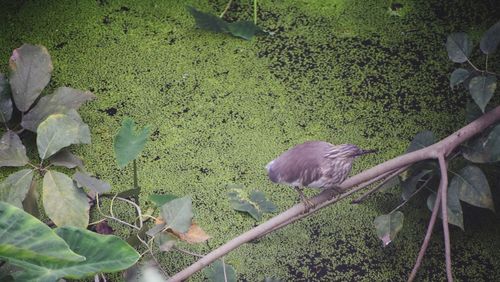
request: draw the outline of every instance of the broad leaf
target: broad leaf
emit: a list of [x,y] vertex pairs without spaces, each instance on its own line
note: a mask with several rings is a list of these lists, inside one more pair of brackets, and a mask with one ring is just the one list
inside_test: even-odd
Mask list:
[[178,198],[177,196],[169,194],[150,194],[148,197],[150,201],[152,201],[157,207],[161,208],[163,205],[172,200]]
[[472,42],[465,33],[451,33],[447,38],[446,47],[449,57],[453,62],[460,63],[466,62],[472,50]]
[[495,52],[500,42],[500,21],[499,21],[488,29],[483,36],[480,42],[480,48],[484,54],[491,54]]
[[37,145],[40,158],[45,159],[53,155],[61,149],[73,144],[86,143],[90,143],[90,134],[88,130],[88,126],[79,122],[70,116],[65,114],[54,114],[49,117],[39,125],[37,132]]
[[263,213],[270,213],[276,211],[276,206],[271,201],[267,200],[262,192],[258,191],[246,191],[242,185],[228,185],[228,188],[230,188],[228,195],[231,205],[235,210],[239,211],[246,212],[252,216],[256,220],[260,220]]
[[382,240],[384,247],[393,241],[397,234],[403,227],[403,220],[404,216],[402,212],[398,211],[384,215],[379,216],[375,218],[374,223],[376,230],[378,238]]
[[466,104],[466,120],[467,124],[473,121],[483,115],[483,113],[479,107],[473,102],[469,100]]
[[242,38],[246,40],[251,40],[254,36],[259,34],[263,34],[263,32],[261,28],[257,26],[251,21],[237,21],[239,22],[228,23],[228,27],[229,31],[233,36]]
[[83,261],[85,258],[73,252],[69,247],[64,240],[57,236],[53,230],[39,220],[20,209],[7,203],[0,201],[0,257],[4,260],[21,267],[32,267],[32,265],[37,265],[43,262],[50,263],[59,263],[69,261]]
[[149,125],[141,129],[136,129],[133,119],[127,118],[123,121],[122,126],[117,134],[114,139],[114,149],[117,161],[120,168],[123,168],[126,164],[135,159],[138,155],[143,149],[149,136]]
[[432,132],[430,131],[422,131],[417,134],[411,142],[406,152],[407,153],[408,153],[422,149],[435,143],[435,138]]
[[197,225],[197,224],[193,223],[189,228],[188,232],[183,233],[173,232],[179,239],[188,243],[192,244],[199,243],[207,241],[210,237],[209,235],[205,233],[206,232]]
[[154,237],[154,241],[162,252],[169,252],[175,245],[178,241],[177,237],[176,237],[172,234],[167,232],[163,232]]
[[486,76],[477,76],[471,79],[469,83],[469,90],[472,97],[476,104],[481,108],[482,112],[484,112],[486,107],[494,92],[496,88],[496,77],[492,75]]
[[26,112],[37,98],[50,80],[51,73],[53,68],[50,56],[46,48],[42,46],[36,46],[27,44],[23,44],[20,48],[15,49],[12,54],[9,61],[9,66],[11,71],[10,80],[9,78],[12,91],[12,95],[16,106],[21,112]]
[[12,103],[10,85],[5,75],[4,75],[0,73],[0,122],[6,123],[7,122],[11,119],[13,109],[13,105]]
[[193,215],[192,210],[192,202],[189,196],[183,197],[172,200],[165,204],[161,208],[161,215],[166,222],[167,225],[172,229],[177,232],[186,233],[191,225]]
[[[448,192],[447,200],[448,212],[448,220],[449,224],[452,224],[459,227],[463,230],[464,229],[463,222],[463,213],[459,198],[458,191],[456,188],[449,187]],[[432,211],[436,200],[436,194],[430,194],[427,200],[427,205],[430,211]],[[439,208],[438,215],[441,219],[442,217],[441,209],[440,211],[441,206]]]
[[485,163],[496,162],[500,161],[500,124],[494,127],[489,133],[489,134],[478,137],[472,141],[470,145],[464,149],[463,156],[468,160],[472,162],[479,163]]
[[64,240],[74,252],[86,258],[86,260],[81,262],[70,262],[53,264],[41,262],[37,267],[30,268],[23,272],[18,273],[15,277],[21,281],[55,281],[61,278],[79,279],[90,276],[102,272],[116,272],[127,268],[135,264],[141,256],[133,248],[121,239],[112,235],[102,235],[87,230],[69,226],[65,226],[55,229],[56,234]]
[[0,140],[0,167],[5,166],[15,167],[22,166],[26,165],[29,161],[29,160],[26,154],[26,148],[22,143],[18,135],[9,129],[2,137]]
[[111,188],[110,184],[104,181],[100,180],[85,173],[80,172],[76,172],[73,176],[73,178],[77,183],[80,187],[83,187],[91,190],[99,194],[107,192],[112,189]]
[[260,210],[265,213],[271,213],[276,211],[277,209],[276,205],[272,202],[266,199],[265,194],[259,191],[252,191],[250,194],[250,200],[251,202],[256,204],[256,205],[259,209]]
[[228,263],[224,263],[220,260],[217,260],[204,270],[204,272],[207,277],[208,281],[213,282],[235,282],[237,281],[236,277],[236,273],[233,267],[227,264]]
[[24,128],[34,132],[36,131],[40,123],[52,114],[61,113],[65,113],[70,109],[76,110],[85,102],[96,97],[91,92],[78,90],[67,87],[59,87],[53,94],[42,97],[35,107],[28,112],[23,118],[21,124]]
[[459,84],[463,82],[467,79],[470,74],[471,73],[467,70],[462,68],[458,68],[453,71],[450,78],[450,86],[452,89]]
[[40,209],[38,203],[39,199],[39,195],[38,190],[41,190],[41,183],[40,178],[36,173],[33,177],[30,187],[22,203],[22,204],[24,211],[37,218],[41,218],[40,213]]
[[469,165],[460,170],[452,179],[450,183],[450,190],[456,189],[459,195],[459,199],[477,207],[487,208],[494,211],[494,206],[490,189],[488,182],[485,175],[478,167]]
[[[433,172],[431,171],[433,170],[422,170],[417,174],[412,176],[401,183],[402,189],[402,199],[406,201],[410,198],[413,193],[417,190],[417,186],[422,179],[423,178],[427,175]],[[432,174],[431,176],[428,177],[432,177]]]
[[50,157],[49,160],[52,165],[65,167],[68,168],[73,168],[78,167],[82,170],[84,168],[83,161],[78,157],[73,154],[68,150],[64,149],[63,149],[58,152]]
[[161,232],[167,227],[165,223],[163,222],[164,223],[156,224],[150,229],[146,232],[146,235],[153,237],[157,235],[157,234]]
[[90,130],[87,124],[84,123],[82,119],[78,113],[75,109],[69,109],[65,114],[75,121],[78,125],[77,142],[76,144],[90,144],[91,142]]
[[24,169],[11,174],[0,184],[0,201],[4,201],[15,206],[19,208],[23,208],[22,203],[26,196],[31,186],[31,182],[33,178],[33,170],[29,169]]
[[87,227],[89,219],[89,211],[90,207],[86,195],[81,189],[77,188],[70,177],[65,174],[58,172],[49,170],[45,174],[43,181],[43,204],[45,211],[51,220],[58,226],[63,226],[68,225],[85,228]]

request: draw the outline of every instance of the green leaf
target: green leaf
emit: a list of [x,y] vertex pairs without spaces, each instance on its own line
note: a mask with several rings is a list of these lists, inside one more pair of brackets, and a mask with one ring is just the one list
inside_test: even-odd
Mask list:
[[126,164],[135,159],[138,155],[143,149],[149,136],[149,132],[150,128],[147,126],[141,129],[137,129],[134,122],[131,118],[127,118],[123,121],[122,126],[114,139],[114,149],[117,161],[120,168],[123,168]]
[[5,75],[4,75],[0,73],[0,122],[6,123],[10,120],[12,116],[13,106],[11,96],[11,92],[10,85]]
[[257,206],[262,212],[269,213],[275,212],[277,209],[276,205],[272,202],[266,199],[265,194],[259,191],[252,191],[250,194],[250,200],[251,202],[256,204]]
[[45,120],[49,116],[58,113],[65,113],[71,109],[77,110],[83,103],[96,97],[91,92],[78,90],[67,87],[59,87],[53,94],[42,97],[38,103],[25,115],[23,117],[21,124],[24,128],[34,132],[36,131],[40,123]]
[[169,252],[175,245],[178,241],[177,237],[176,237],[170,233],[166,232],[163,232],[154,237],[154,241],[162,252]]
[[73,144],[86,143],[90,143],[90,133],[88,129],[88,126],[82,123],[70,116],[65,114],[53,114],[40,124],[37,131],[37,145],[40,158],[45,159],[51,156],[63,148]]
[[38,205],[39,196],[38,191],[41,187],[39,179],[39,177],[36,173],[33,177],[30,187],[22,203],[23,209],[28,213],[37,218],[41,218],[40,213],[40,209]]
[[84,168],[83,161],[78,157],[73,154],[68,150],[64,149],[63,149],[58,152],[50,157],[49,160],[52,165],[65,167],[68,168],[73,168],[78,167],[83,170]]
[[178,232],[183,233],[187,232],[191,226],[193,214],[192,211],[192,202],[190,196],[185,196],[185,197],[174,199],[168,202],[161,207],[161,215],[169,227]]
[[483,135],[474,139],[469,146],[464,148],[463,156],[468,160],[472,162],[479,163],[487,163],[496,162],[500,161],[500,124],[497,124],[487,135]]
[[488,182],[484,174],[481,169],[475,166],[469,165],[460,170],[452,179],[450,183],[450,190],[455,189],[457,190],[459,195],[459,199],[477,207],[487,208],[494,211],[494,206],[490,189]]
[[10,130],[8,130],[2,137],[0,140],[0,167],[6,166],[13,167],[17,167],[26,165],[29,161],[29,160],[26,154],[26,149],[17,134]]
[[257,26],[251,21],[236,21],[238,22],[228,23],[228,27],[229,31],[233,36],[242,38],[246,40],[251,40],[255,35],[262,34],[264,33],[261,28]]
[[432,132],[430,131],[422,131],[417,134],[411,142],[406,152],[407,153],[408,153],[422,149],[435,143],[435,138]]
[[24,169],[11,174],[0,184],[0,201],[4,201],[15,206],[19,208],[23,207],[22,203],[26,196],[30,188],[33,177],[33,170],[29,169]]
[[235,282],[237,281],[236,277],[236,273],[233,267],[225,263],[220,260],[217,260],[204,270],[204,272],[207,277],[208,281],[213,282]]
[[14,278],[24,281],[55,281],[60,278],[79,279],[91,276],[97,273],[104,272],[116,272],[127,268],[135,264],[141,256],[133,248],[121,239],[112,235],[102,235],[87,230],[69,226],[66,226],[55,229],[56,234],[64,240],[74,252],[86,258],[86,260],[81,262],[69,262],[54,264],[41,262],[39,266],[27,269],[25,272],[18,273]]
[[276,211],[277,207],[271,201],[267,200],[262,192],[258,191],[251,191],[249,192],[245,190],[243,185],[228,185],[229,190],[228,195],[231,205],[235,210],[245,212],[249,214],[256,220],[260,220],[263,213],[270,213]]
[[402,189],[402,199],[406,201],[407,200],[408,200],[413,193],[417,190],[417,186],[422,179],[423,178],[427,175],[433,172],[431,171],[433,170],[422,170],[417,174],[412,176],[401,183]]
[[483,113],[479,107],[473,102],[469,100],[466,105],[466,122],[469,123],[473,121],[483,115]]
[[46,213],[53,222],[58,226],[63,226],[68,225],[85,228],[87,227],[89,219],[89,210],[90,208],[86,194],[81,189],[77,188],[70,177],[65,174],[50,170],[45,173],[43,181],[43,205]]
[[0,257],[8,262],[25,268],[32,267],[44,262],[49,263],[58,263],[70,261],[83,261],[85,258],[73,252],[69,247],[64,240],[57,236],[53,230],[39,220],[20,209],[7,203],[0,201]]
[[37,98],[50,80],[51,73],[53,68],[50,56],[46,48],[42,46],[36,46],[27,44],[23,44],[20,48],[15,49],[12,54],[9,61],[9,65],[11,73],[10,78],[10,82],[13,98],[16,106],[21,112],[26,112]]
[[496,88],[496,77],[492,75],[486,76],[477,76],[471,79],[469,83],[469,90],[472,97],[476,104],[481,108],[482,112],[484,112],[486,107],[494,92]]
[[450,86],[452,89],[459,84],[463,82],[467,79],[470,74],[471,73],[467,70],[462,68],[458,68],[453,71],[450,78]]
[[480,48],[484,54],[491,54],[495,52],[500,42],[500,21],[499,21],[489,28],[485,33],[482,38],[480,42]]
[[173,200],[178,198],[177,196],[169,194],[160,194],[162,195],[154,194],[150,194],[148,197],[149,200],[153,202],[156,206],[160,208],[165,204]]
[[[464,229],[463,222],[463,214],[462,209],[459,198],[457,189],[455,188],[449,187],[448,192],[447,200],[448,212],[448,220],[449,224],[452,224],[459,227],[463,230]],[[427,205],[430,211],[433,211],[434,203],[435,205],[436,195],[434,194],[430,194],[427,200]],[[438,216],[442,219],[442,214],[439,206]]]
[[80,172],[76,172],[73,176],[73,178],[77,183],[80,187],[83,187],[91,190],[99,194],[107,192],[111,189],[111,185],[108,183],[104,181],[100,180],[85,173]]
[[398,175],[396,175],[390,179],[378,189],[380,190],[378,191],[383,192],[387,191],[390,189],[396,186],[401,184],[401,183],[400,179]]
[[384,215],[379,216],[375,218],[374,223],[378,238],[382,240],[384,247],[393,241],[399,231],[402,229],[403,225],[404,214],[399,211],[398,211]]
[[462,63],[467,61],[470,54],[472,50],[472,42],[465,33],[451,33],[447,38],[446,47],[448,54],[449,58],[456,63]]

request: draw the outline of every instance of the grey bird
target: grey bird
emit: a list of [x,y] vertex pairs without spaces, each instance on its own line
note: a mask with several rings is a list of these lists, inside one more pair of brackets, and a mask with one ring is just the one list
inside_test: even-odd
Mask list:
[[283,153],[279,157],[268,163],[266,167],[269,179],[273,182],[293,186],[298,192],[307,209],[312,208],[313,204],[305,197],[302,191],[303,187],[307,187],[323,189],[335,189],[338,193],[337,186],[345,180],[350,172],[355,158],[362,155],[376,152],[376,150],[365,150],[361,149],[355,145],[349,144],[335,145],[322,141],[309,141],[296,146]]

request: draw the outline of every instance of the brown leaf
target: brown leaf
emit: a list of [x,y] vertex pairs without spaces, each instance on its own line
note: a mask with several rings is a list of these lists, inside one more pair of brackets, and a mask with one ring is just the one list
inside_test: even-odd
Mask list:
[[159,217],[155,218],[155,225],[165,224],[166,223],[161,216],[157,216]]
[[193,223],[192,224],[189,229],[187,233],[183,233],[171,232],[174,234],[181,240],[191,244],[204,242],[210,238],[211,237],[204,232],[197,224]]

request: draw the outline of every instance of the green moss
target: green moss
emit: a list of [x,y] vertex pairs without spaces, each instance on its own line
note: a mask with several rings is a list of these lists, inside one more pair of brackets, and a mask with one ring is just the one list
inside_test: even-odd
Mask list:
[[[291,146],[313,138],[334,143],[353,143],[365,148],[379,149],[380,153],[357,160],[353,169],[357,172],[404,152],[409,141],[419,130],[430,129],[442,138],[462,125],[465,91],[450,91],[448,80],[452,67],[442,44],[449,32],[476,26],[482,30],[493,21],[495,11],[485,4],[425,2],[404,0],[397,16],[389,14],[392,1],[261,1],[259,24],[274,34],[246,41],[219,34],[207,33],[195,29],[193,20],[181,4],[170,1],[106,1],[39,1],[4,5],[8,8],[0,17],[0,25],[9,27],[0,31],[0,69],[5,72],[10,51],[25,42],[45,45],[52,56],[54,67],[51,89],[62,85],[94,91],[98,99],[82,107],[81,116],[91,127],[92,145],[76,147],[77,153],[85,159],[87,169],[112,184],[115,193],[132,187],[132,168],[118,169],[112,152],[112,139],[124,116],[131,116],[140,125],[150,124],[154,132],[138,163],[143,206],[147,207],[146,196],[149,192],[192,196],[196,220],[212,237],[208,244],[181,246],[200,253],[206,253],[257,224],[251,217],[232,210],[226,196],[226,183],[241,183],[250,189],[262,190],[283,211],[298,201],[294,189],[268,182],[264,169],[265,164]],[[352,205],[346,201],[236,250],[226,257],[242,278],[257,282],[268,275],[297,281],[394,280],[407,275],[419,249],[429,215],[422,200],[405,207],[405,227],[392,246],[382,249],[372,227],[373,218],[397,205],[400,197],[396,194],[379,194],[363,205]],[[468,219],[466,210],[466,232],[452,229],[455,276],[461,280],[500,279],[496,237],[500,232],[498,221],[486,212],[480,223]],[[437,232],[421,271],[421,280],[435,280],[444,277],[441,235]],[[170,252],[160,259],[170,274],[195,261],[193,257]],[[226,17],[249,19],[251,14],[246,3],[237,1]],[[226,1],[191,2],[204,11],[220,13]],[[119,203],[114,213],[130,221],[135,216],[133,208]],[[131,231],[113,222],[118,234],[127,238]],[[197,274],[193,280],[203,281],[203,274]],[[492,228],[478,232],[484,224]],[[475,21],[480,14],[485,23]]]

